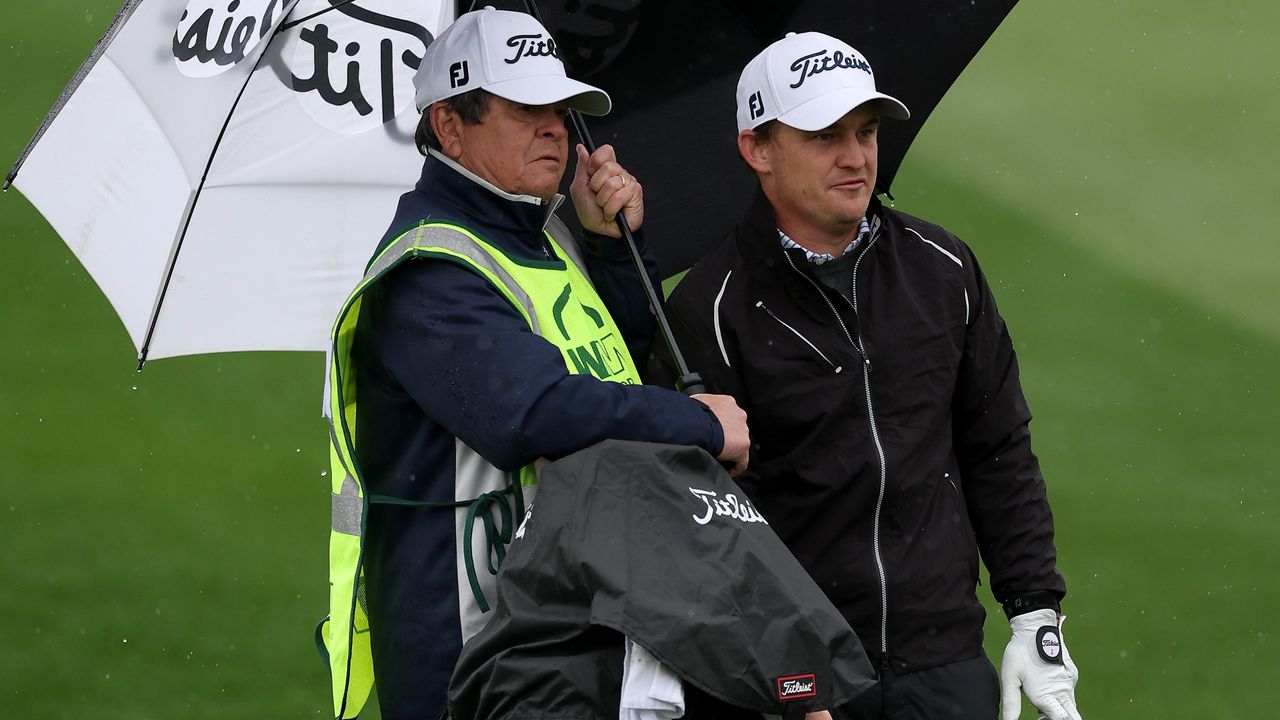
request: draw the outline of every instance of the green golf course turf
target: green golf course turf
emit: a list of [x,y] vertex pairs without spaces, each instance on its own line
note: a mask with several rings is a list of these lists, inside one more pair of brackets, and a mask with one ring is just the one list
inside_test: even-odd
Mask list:
[[[1057,519],[1060,562],[1068,583],[1066,640],[1082,675],[1077,698],[1086,719],[1270,717],[1275,705],[1272,609],[1280,606],[1280,489],[1273,488],[1280,450],[1271,438],[1280,401],[1280,319],[1275,288],[1280,249],[1271,239],[1280,177],[1272,144],[1280,123],[1280,64],[1267,36],[1280,26],[1280,5],[1256,0],[1221,7],[1182,0],[1154,8],[1132,1],[1022,2],[932,115],[894,182],[895,206],[946,225],[974,246],[1014,336],[1034,420],[1032,429]],[[260,353],[165,359],[134,373],[134,349],[113,310],[61,240],[18,192],[0,196],[0,247],[5,261],[0,310],[10,341],[0,360],[0,533],[4,643],[0,656],[0,718],[321,718],[330,716],[327,678],[313,644],[314,622],[326,611],[328,510],[327,437],[320,415],[323,360],[319,354]],[[0,31],[0,167],[8,168],[119,7],[113,2],[59,0],[8,7]],[[984,585],[989,655],[997,662],[1009,631]]]

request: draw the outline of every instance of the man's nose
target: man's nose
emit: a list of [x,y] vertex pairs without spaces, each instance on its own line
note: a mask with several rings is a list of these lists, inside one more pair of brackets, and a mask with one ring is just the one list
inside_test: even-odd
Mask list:
[[544,108],[539,117],[539,134],[545,137],[558,140],[562,137],[567,137],[567,129],[565,123],[565,116],[558,112],[554,107],[549,106]]
[[855,169],[859,169],[866,164],[867,156],[866,157],[867,149],[860,143],[856,137],[844,141],[841,145],[841,149],[837,157],[837,162],[840,166]]

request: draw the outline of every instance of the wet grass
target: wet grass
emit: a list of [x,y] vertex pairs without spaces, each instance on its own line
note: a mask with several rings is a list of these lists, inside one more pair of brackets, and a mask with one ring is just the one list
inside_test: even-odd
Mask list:
[[[975,246],[1016,340],[1026,390],[1034,413],[1033,432],[1055,509],[1062,567],[1069,584],[1067,639],[1082,673],[1079,697],[1085,715],[1186,718],[1269,714],[1272,697],[1265,678],[1273,632],[1263,618],[1280,599],[1276,521],[1280,500],[1273,488],[1280,452],[1271,440],[1280,388],[1273,375],[1280,358],[1280,327],[1274,278],[1280,254],[1266,239],[1276,166],[1265,159],[1280,102],[1260,88],[1274,86],[1278,68],[1256,36],[1262,24],[1277,19],[1275,5],[1247,2],[1228,11],[1185,3],[1154,8],[1127,2],[1021,5],[950,93],[913,148],[896,183],[899,207],[946,224]],[[994,605],[988,624],[988,651],[998,657],[1008,631]]]
[[[0,540],[6,549],[1,566],[9,591],[0,594],[7,648],[0,655],[0,692],[6,716],[68,718],[326,717],[328,713],[326,677],[312,640],[313,624],[325,610],[327,513],[326,434],[319,416],[322,361],[318,355],[253,354],[173,359],[150,364],[141,375],[134,373],[133,349],[115,313],[69,251],[17,191],[0,198],[0,240],[6,272],[0,287],[0,312],[9,336],[0,364],[0,450],[3,456]],[[8,69],[0,87],[0,154],[6,170],[119,6],[112,2],[28,4],[10,9],[0,30],[0,53]]]

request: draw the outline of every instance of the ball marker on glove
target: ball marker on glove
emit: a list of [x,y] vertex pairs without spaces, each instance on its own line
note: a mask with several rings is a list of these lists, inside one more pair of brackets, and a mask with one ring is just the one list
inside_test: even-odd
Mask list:
[[1059,665],[1063,665],[1062,650],[1062,643],[1059,628],[1053,625],[1047,625],[1039,628],[1037,632],[1036,643],[1040,658],[1046,662]]

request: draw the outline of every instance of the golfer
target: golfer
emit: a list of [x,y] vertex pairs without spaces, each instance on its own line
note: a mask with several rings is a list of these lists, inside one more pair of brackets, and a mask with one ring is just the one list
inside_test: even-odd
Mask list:
[[[834,715],[853,718],[994,718],[1002,697],[1005,720],[1018,718],[1022,692],[1051,720],[1079,720],[1073,693],[1078,675],[1062,637],[1060,606],[1066,587],[1057,567],[1052,514],[1030,436],[1028,411],[1009,334],[971,248],[942,227],[883,206],[875,196],[878,135],[882,118],[907,118],[907,107],[876,89],[871,65],[857,50],[831,36],[811,32],[791,35],[769,46],[746,65],[737,87],[738,152],[760,183],[759,197],[725,242],[700,261],[674,291],[667,307],[676,339],[709,388],[735,397],[747,413],[753,441],[749,468],[738,482],[861,637],[879,673],[880,685]],[[982,649],[984,610],[978,599],[979,557],[989,570],[991,589],[1010,620],[1013,634],[1002,659],[1001,683]]]

